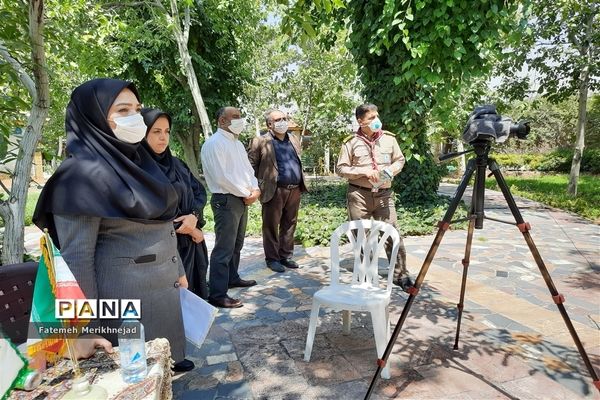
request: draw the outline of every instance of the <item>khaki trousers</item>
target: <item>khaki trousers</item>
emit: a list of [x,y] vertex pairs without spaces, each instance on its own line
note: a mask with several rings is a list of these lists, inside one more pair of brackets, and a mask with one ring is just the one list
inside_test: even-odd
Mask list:
[[[349,220],[372,219],[386,222],[392,224],[397,230],[397,214],[394,206],[393,193],[391,189],[381,189],[377,192],[373,192],[369,189],[348,185],[347,199]],[[401,235],[400,237],[400,244],[394,271],[394,281],[396,281],[401,277],[408,274],[406,266],[406,251]],[[388,258],[391,257],[392,241],[388,240],[385,247]]]

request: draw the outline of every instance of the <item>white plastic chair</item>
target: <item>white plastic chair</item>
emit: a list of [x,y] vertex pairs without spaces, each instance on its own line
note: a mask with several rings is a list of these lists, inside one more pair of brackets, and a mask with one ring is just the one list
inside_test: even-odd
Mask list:
[[[310,361],[320,306],[328,307],[336,311],[343,311],[343,323],[344,333],[350,334],[350,327],[351,311],[370,312],[372,320],[378,358],[382,357],[390,336],[390,329],[388,309],[392,290],[393,270],[395,264],[400,242],[399,233],[392,225],[381,221],[365,220],[357,220],[344,223],[333,232],[330,243],[331,255],[331,284],[321,289],[314,294],[304,357],[304,361]],[[351,284],[340,282],[339,265],[339,247],[340,239],[343,235],[347,236],[352,248],[354,256],[354,266]],[[378,258],[383,250],[388,237],[393,240],[392,256],[387,261],[388,272],[387,283],[381,288],[379,284],[378,265]],[[381,372],[381,378],[390,379],[390,373],[388,365]]]

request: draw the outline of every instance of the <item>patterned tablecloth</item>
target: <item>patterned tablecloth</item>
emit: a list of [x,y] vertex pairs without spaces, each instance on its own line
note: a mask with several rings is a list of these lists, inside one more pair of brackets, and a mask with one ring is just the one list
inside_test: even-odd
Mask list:
[[[84,375],[89,379],[90,383],[102,386],[108,393],[108,400],[172,400],[172,381],[170,344],[166,339],[160,338],[146,343],[146,347],[148,367],[148,376],[142,381],[136,384],[127,384],[122,380],[119,369],[120,365],[118,347],[112,355],[100,351],[93,357],[87,360],[80,360],[80,367]],[[15,390],[11,393],[10,400],[40,400],[44,399],[53,400],[62,398],[70,388],[73,375],[70,360],[63,359],[54,366],[45,371],[42,384],[35,390],[30,392]]]

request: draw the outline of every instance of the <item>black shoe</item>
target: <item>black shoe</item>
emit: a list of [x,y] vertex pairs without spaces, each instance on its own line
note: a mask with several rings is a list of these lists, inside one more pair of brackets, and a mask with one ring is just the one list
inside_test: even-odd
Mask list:
[[240,300],[231,298],[229,297],[223,297],[225,298],[213,299],[209,299],[209,303],[214,306],[220,308],[238,308],[243,306],[243,304]]
[[190,371],[195,368],[195,364],[192,361],[185,359],[184,360],[174,364],[173,368],[171,369],[175,372],[185,372]]
[[399,278],[395,280],[394,281],[393,283],[403,289],[403,291],[408,292],[409,289],[413,286],[413,282],[411,278],[407,275],[404,275]]
[[241,287],[241,288],[250,287],[255,285],[258,283],[254,280],[245,280],[240,278],[239,280],[233,283],[231,283],[227,286],[230,288]]
[[275,261],[267,260],[266,263],[268,268],[275,272],[285,272],[285,268],[279,261]]
[[291,269],[295,269],[299,268],[299,266],[294,260],[290,259],[281,259],[280,262],[280,264],[284,265],[286,267]]

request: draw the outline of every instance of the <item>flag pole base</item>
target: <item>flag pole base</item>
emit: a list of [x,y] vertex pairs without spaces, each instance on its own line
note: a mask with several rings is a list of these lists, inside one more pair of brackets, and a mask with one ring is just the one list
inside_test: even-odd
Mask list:
[[90,385],[88,380],[85,377],[81,376],[74,379],[72,385],[72,389],[67,392],[62,399],[67,400],[84,400],[88,399],[101,400],[108,399],[108,394],[106,390],[102,387],[97,385]]

